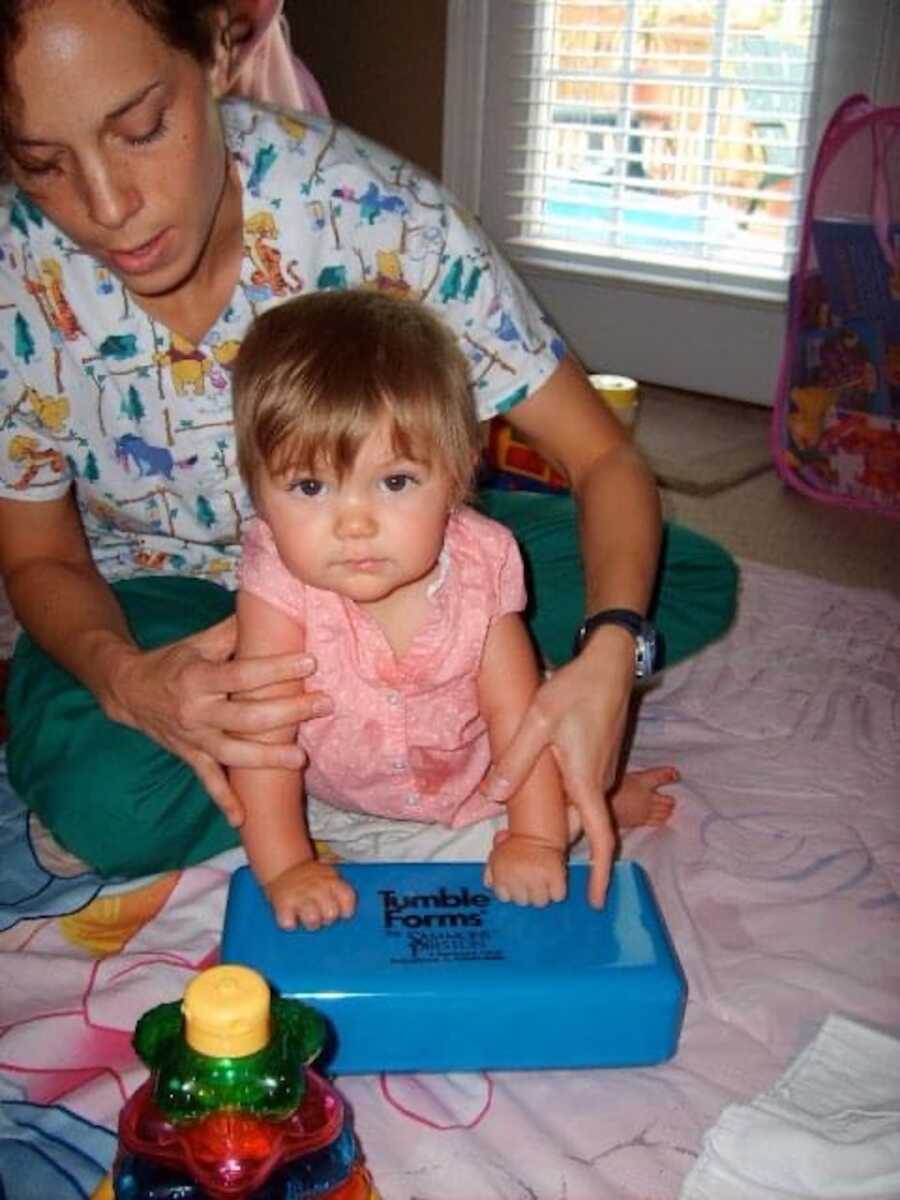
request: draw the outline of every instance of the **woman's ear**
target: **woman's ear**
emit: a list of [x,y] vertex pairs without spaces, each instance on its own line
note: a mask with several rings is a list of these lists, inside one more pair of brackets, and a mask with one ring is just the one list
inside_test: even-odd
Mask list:
[[211,88],[216,98],[220,98],[229,92],[244,61],[245,52],[255,33],[254,15],[257,5],[251,0],[231,0],[217,8],[214,18],[214,56],[209,71]]

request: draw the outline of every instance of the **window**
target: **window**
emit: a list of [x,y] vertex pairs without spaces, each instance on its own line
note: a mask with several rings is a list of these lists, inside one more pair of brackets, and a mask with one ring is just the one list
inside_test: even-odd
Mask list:
[[[787,284],[800,227],[804,183],[821,124],[843,96],[861,90],[887,102],[886,89],[896,87],[900,18],[888,0],[677,0],[450,0],[444,177],[477,211],[590,369],[616,371],[675,386],[770,403],[780,347]],[[464,69],[466,99],[453,99]]]
[[795,243],[822,7],[818,0],[598,0],[532,0],[515,5],[521,14],[513,56],[515,120],[508,181],[514,245],[620,264],[665,266],[689,278],[747,284],[783,294]]

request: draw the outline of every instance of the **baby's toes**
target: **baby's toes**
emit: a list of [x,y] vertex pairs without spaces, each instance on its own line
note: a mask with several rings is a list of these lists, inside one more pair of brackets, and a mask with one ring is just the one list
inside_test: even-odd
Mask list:
[[646,824],[651,825],[662,825],[670,818],[675,806],[674,798],[664,794],[658,793],[651,798]]

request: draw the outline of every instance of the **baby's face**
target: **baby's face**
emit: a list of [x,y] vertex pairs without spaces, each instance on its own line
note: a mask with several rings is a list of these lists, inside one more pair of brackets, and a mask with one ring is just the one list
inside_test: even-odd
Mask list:
[[324,462],[314,472],[290,470],[274,478],[265,470],[256,488],[258,509],[272,532],[282,560],[295,577],[308,585],[338,593],[363,605],[378,602],[427,578],[435,568],[443,543],[451,503],[449,478],[442,468],[399,457],[392,443],[388,418],[383,419],[362,444],[354,464],[342,478]]

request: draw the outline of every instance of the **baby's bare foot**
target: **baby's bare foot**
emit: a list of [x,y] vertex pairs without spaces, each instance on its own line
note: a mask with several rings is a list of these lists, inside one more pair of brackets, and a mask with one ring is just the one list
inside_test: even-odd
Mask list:
[[656,826],[667,822],[674,808],[675,802],[673,797],[658,790],[681,779],[678,770],[670,765],[629,772],[624,775],[619,786],[610,796],[611,810],[619,829],[645,825]]

